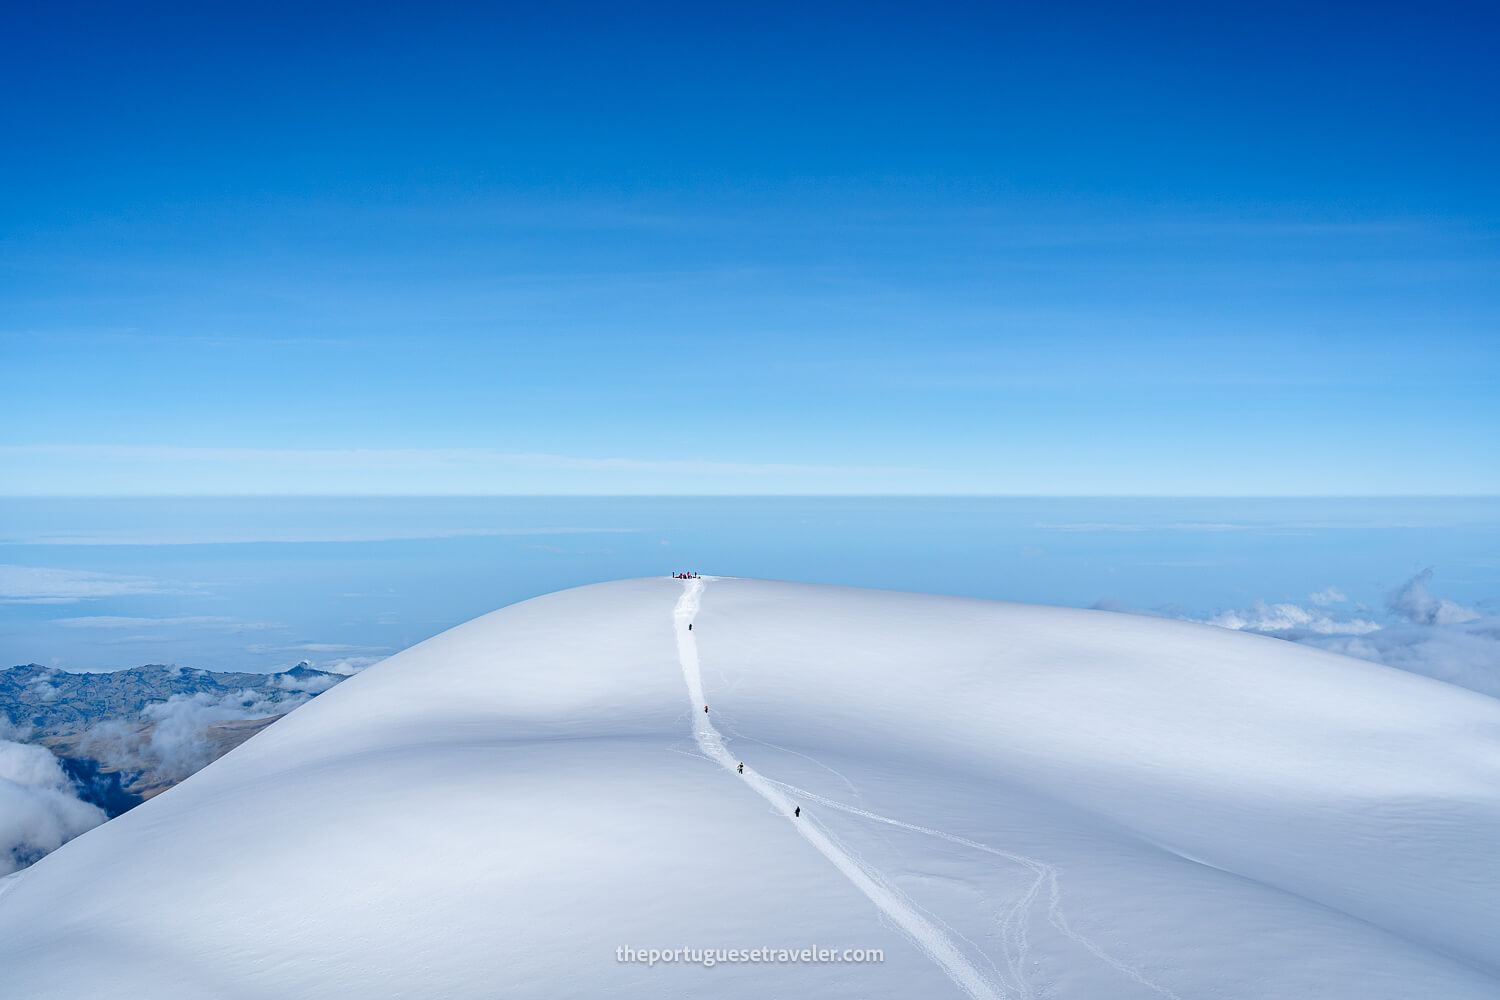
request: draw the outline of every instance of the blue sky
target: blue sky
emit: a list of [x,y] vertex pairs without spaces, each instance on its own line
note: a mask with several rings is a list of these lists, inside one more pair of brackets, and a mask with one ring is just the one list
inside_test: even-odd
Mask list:
[[1489,5],[1056,5],[1043,12],[985,5],[438,6],[48,6],[7,14],[0,194],[0,355],[8,416],[0,426],[0,492],[12,494],[347,493],[550,493],[1493,494],[1499,492],[1500,150],[1492,100],[1500,88]]

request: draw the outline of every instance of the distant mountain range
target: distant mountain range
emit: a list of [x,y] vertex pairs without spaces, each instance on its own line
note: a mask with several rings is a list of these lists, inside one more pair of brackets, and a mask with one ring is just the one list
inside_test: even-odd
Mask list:
[[112,817],[174,785],[316,695],[345,679],[344,675],[317,670],[304,662],[282,673],[221,672],[154,664],[106,673],[70,673],[34,664],[0,670],[0,738],[43,746],[55,753],[79,789],[79,797],[101,807]]

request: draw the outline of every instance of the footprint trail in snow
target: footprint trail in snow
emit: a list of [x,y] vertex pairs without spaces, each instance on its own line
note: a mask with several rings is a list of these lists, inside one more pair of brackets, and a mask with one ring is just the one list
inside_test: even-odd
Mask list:
[[[1045,889],[1048,922],[1065,936],[1117,972],[1169,1000],[1181,1000],[1178,994],[1148,978],[1139,970],[1107,953],[1102,947],[1070,926],[1063,912],[1058,867],[1045,861],[996,848],[958,835],[884,816],[768,777],[748,767],[743,774],[747,784],[780,811],[790,816],[796,805],[786,793],[861,818],[940,839],[995,856],[1025,868],[1034,876],[1033,882],[1001,920],[1000,933],[1009,978],[1022,997],[1033,995],[1026,980],[1030,911]],[[796,829],[826,856],[961,987],[972,996],[1009,996],[1008,990],[991,982],[968,961],[954,943],[876,870],[841,847],[827,832],[808,818]],[[707,714],[698,710],[706,704],[695,640],[687,626],[699,610],[705,579],[685,581],[685,591],[675,610],[680,661],[694,707],[694,736],[702,753],[729,770],[738,764]],[[831,771],[814,758],[786,748],[774,747],[805,758]],[[832,771],[852,792],[859,794],[845,776]]]
[[1027,940],[1027,914],[1044,886],[1048,889],[1048,921],[1066,936],[1103,962],[1134,981],[1171,1000],[1182,1000],[1179,995],[1147,978],[1138,970],[1108,954],[1095,942],[1074,930],[1068,923],[1061,909],[1061,895],[1057,866],[1038,859],[1006,851],[957,835],[891,818],[829,798],[793,785],[767,778],[768,782],[798,796],[846,813],[913,832],[931,836],[1009,860],[1030,870],[1035,876],[1035,881],[1002,922],[1002,938],[1007,944],[1008,963],[1014,975],[1020,978],[1029,947]]
[[[794,822],[795,830],[837,868],[967,994],[977,1000],[1000,1000],[1009,993],[994,984],[964,956],[951,939],[897,892],[881,874],[840,847],[820,826],[806,818]],[[684,581],[684,591],[674,610],[679,658],[692,705],[693,735],[701,751],[728,771],[734,771],[738,762],[725,748],[723,738],[702,708],[708,703],[704,695],[695,638],[688,627],[697,613],[705,583],[701,578]],[[796,805],[777,784],[746,767],[743,777],[744,783],[790,820]]]

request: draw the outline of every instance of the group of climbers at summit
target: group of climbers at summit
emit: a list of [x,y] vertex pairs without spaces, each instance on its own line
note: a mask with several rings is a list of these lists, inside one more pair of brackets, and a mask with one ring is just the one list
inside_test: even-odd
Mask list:
[[701,579],[700,575],[696,572],[691,572],[679,573],[675,572],[671,575],[676,579]]

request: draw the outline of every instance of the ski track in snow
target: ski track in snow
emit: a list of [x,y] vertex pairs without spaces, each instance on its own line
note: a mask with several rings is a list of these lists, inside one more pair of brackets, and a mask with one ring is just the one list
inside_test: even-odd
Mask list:
[[[989,981],[939,928],[932,924],[881,875],[835,843],[826,830],[808,818],[794,820],[794,828],[864,894],[969,996],[979,1000],[1000,1000],[1009,994]],[[695,639],[687,627],[697,612],[705,582],[702,578],[684,581],[684,592],[674,610],[679,658],[693,708],[693,734],[703,753],[732,773],[739,762],[725,749],[722,737],[702,708],[708,704],[704,696]],[[791,819],[796,805],[777,784],[747,768],[743,776],[745,783],[779,812]]]
[[[1030,949],[1029,936],[1031,909],[1045,886],[1048,894],[1048,920],[1058,931],[1120,974],[1170,1000],[1183,1000],[1175,992],[1149,979],[1137,969],[1107,953],[1102,947],[1070,926],[1062,910],[1058,868],[1048,862],[996,848],[971,839],[877,814],[762,775],[747,765],[743,776],[747,784],[783,814],[790,816],[795,806],[786,793],[862,818],[947,841],[999,857],[1028,869],[1034,877],[1030,886],[999,922],[1008,978],[1022,998],[1034,996],[1025,971]],[[938,929],[884,876],[841,845],[831,833],[807,816],[797,822],[798,832],[831,861],[971,997],[1002,997],[1009,992],[988,981]],[[733,771],[739,761],[725,749],[723,738],[702,708],[708,704],[704,694],[695,639],[687,626],[699,610],[705,579],[684,580],[684,592],[674,611],[679,657],[691,699],[694,737],[704,756]],[[844,775],[809,756],[737,733],[738,737],[801,756],[836,775],[857,797],[859,793]]]

